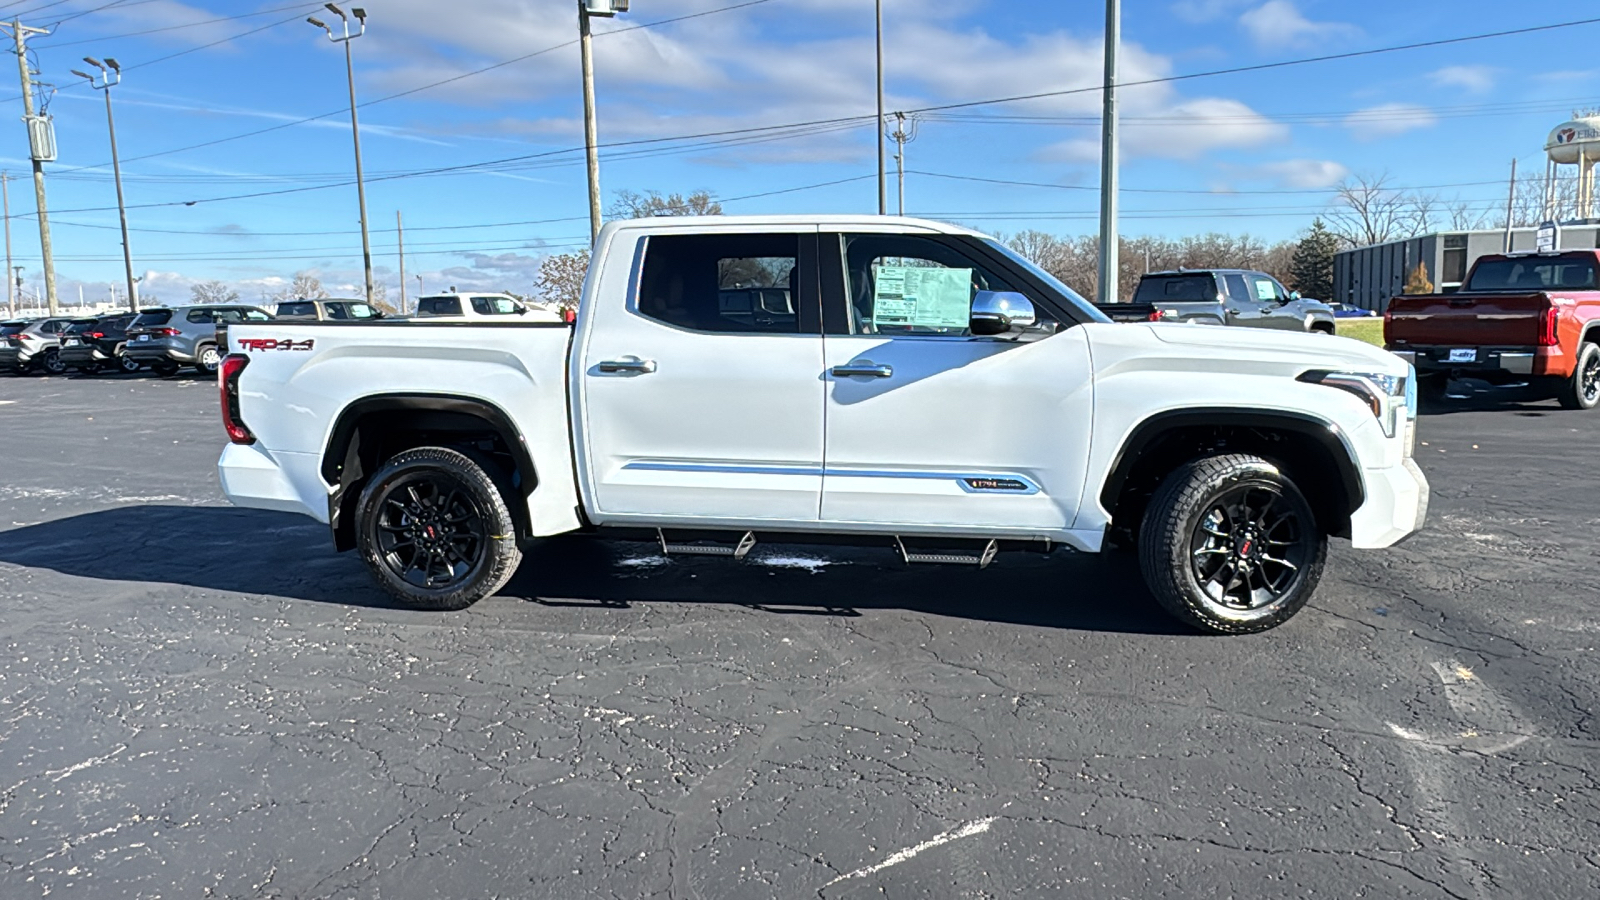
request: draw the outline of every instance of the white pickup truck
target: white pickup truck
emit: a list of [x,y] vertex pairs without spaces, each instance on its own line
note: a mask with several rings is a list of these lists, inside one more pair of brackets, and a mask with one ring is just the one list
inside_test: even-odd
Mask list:
[[[1322,574],[1329,535],[1348,537],[1356,548],[1386,548],[1420,528],[1426,515],[1429,486],[1412,459],[1415,376],[1406,362],[1353,340],[1255,330],[1112,322],[1071,290],[989,237],[941,223],[885,217],[712,217],[614,222],[600,233],[575,323],[276,322],[234,325],[220,379],[229,444],[218,463],[225,492],[238,505],[302,513],[330,525],[337,549],[357,549],[384,589],[414,607],[457,610],[501,589],[516,569],[526,542],[575,530],[658,539],[664,551],[742,557],[757,540],[790,537],[896,547],[907,562],[987,564],[1002,549],[1099,551],[1113,544],[1136,547],[1148,588],[1169,612],[1207,631],[1242,634],[1283,623],[1308,601]],[[1073,598],[1069,583],[1042,603]]]

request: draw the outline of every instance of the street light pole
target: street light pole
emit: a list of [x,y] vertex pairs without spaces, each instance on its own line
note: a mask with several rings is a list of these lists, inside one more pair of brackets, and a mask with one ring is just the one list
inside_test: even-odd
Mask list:
[[103,62],[93,57],[84,57],[84,61],[98,69],[98,78],[78,70],[72,70],[73,74],[86,79],[94,89],[102,91],[105,98],[109,137],[118,205],[130,311],[137,312],[139,308],[136,286],[131,259],[131,247],[127,222],[126,209],[115,130],[110,88],[119,84],[122,76],[120,66],[115,58],[109,57]]
[[353,68],[353,57],[350,41],[365,34],[366,12],[364,8],[354,7],[351,12],[359,23],[359,30],[352,35],[349,25],[349,19],[343,10],[330,1],[324,5],[330,11],[340,17],[343,27],[343,36],[336,36],[331,28],[314,17],[308,17],[307,22],[325,30],[331,41],[344,44],[347,66],[351,117],[362,241],[366,298],[369,304],[374,303],[374,281],[359,133],[359,128]]
[[876,86],[878,146],[878,169],[879,215],[887,215],[887,185],[885,155],[885,107],[883,29],[883,13],[882,0],[876,0]]
[[590,17],[613,17],[619,13],[629,12],[630,0],[578,0],[581,68],[585,124],[586,155],[591,233],[592,241],[597,239],[602,223],[597,124]]
[[1116,88],[1118,74],[1117,57],[1120,40],[1120,0],[1106,0],[1106,20],[1104,57],[1105,77],[1103,97],[1099,269],[1099,284],[1098,297],[1101,304],[1119,303],[1118,169],[1117,104]]

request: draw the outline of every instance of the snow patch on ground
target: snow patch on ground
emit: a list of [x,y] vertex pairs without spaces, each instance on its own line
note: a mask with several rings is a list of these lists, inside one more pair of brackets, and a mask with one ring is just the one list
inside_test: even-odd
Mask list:
[[795,555],[771,555],[753,558],[753,562],[767,567],[776,568],[803,569],[815,574],[820,572],[829,566],[843,563],[823,558]]

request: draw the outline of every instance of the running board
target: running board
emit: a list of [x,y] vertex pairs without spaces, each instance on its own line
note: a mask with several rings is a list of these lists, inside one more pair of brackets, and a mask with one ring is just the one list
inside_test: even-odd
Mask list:
[[908,550],[901,537],[895,536],[895,544],[906,564],[923,563],[969,565],[985,568],[993,561],[998,551],[998,540],[989,539],[979,555],[975,555],[951,552],[915,552]]
[[657,528],[657,535],[663,555],[700,555],[729,557],[736,560],[743,560],[757,543],[753,532],[746,531],[735,545],[708,543],[672,543],[665,535],[664,530]]

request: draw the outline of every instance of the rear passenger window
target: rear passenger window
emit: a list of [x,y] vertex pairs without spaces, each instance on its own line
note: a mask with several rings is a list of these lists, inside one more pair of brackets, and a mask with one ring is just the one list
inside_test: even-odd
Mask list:
[[648,242],[637,307],[643,316],[677,327],[707,332],[794,334],[800,330],[796,299],[799,288],[799,235],[790,234],[765,235],[696,235],[651,237]]
[[452,297],[431,297],[420,299],[417,314],[421,316],[457,316],[462,315],[462,307],[459,299]]
[[211,323],[217,321],[217,311],[210,309],[193,309],[188,312],[186,317],[188,322],[193,323]]

